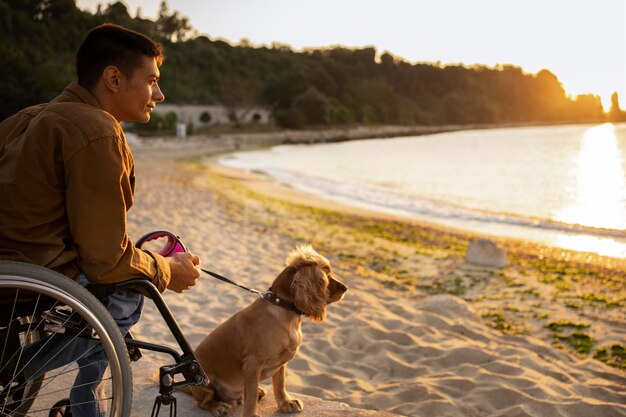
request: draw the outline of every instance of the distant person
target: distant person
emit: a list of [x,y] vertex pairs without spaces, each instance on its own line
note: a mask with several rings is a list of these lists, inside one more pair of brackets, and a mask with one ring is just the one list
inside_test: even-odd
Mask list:
[[[41,265],[62,273],[83,285],[113,283],[140,277],[150,279],[161,292],[167,288],[179,293],[194,286],[199,275],[199,258],[191,253],[178,253],[169,258],[135,248],[127,235],[126,216],[133,203],[135,181],[134,162],[120,123],[126,121],[147,123],[151,112],[165,98],[158,85],[163,56],[160,44],[141,34],[113,24],[105,24],[92,29],[79,47],[76,57],[77,83],[72,83],[51,102],[26,108],[0,123],[0,259],[26,262]],[[70,395],[71,410],[74,416],[99,416],[103,413],[96,397],[106,365],[97,364],[105,355],[102,349],[79,360],[80,365],[89,365],[80,370]],[[133,292],[119,291],[103,301],[124,334],[138,321],[143,304],[143,296]],[[63,350],[63,357],[46,368],[54,368],[77,360],[76,352],[85,352],[85,345],[94,341],[76,340],[74,345]],[[28,368],[33,374],[47,371]]]

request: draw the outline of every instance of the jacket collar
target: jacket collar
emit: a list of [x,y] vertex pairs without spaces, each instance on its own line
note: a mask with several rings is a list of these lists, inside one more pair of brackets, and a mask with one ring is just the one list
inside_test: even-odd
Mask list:
[[98,108],[102,108],[100,103],[95,96],[90,93],[87,89],[81,86],[77,82],[73,82],[67,86],[62,93],[53,100],[53,102],[75,102],[79,101],[93,106]]

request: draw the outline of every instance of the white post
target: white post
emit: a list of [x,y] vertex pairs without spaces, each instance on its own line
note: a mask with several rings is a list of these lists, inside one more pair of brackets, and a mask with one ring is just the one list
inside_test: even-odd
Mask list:
[[179,138],[184,138],[187,136],[186,133],[186,124],[184,123],[177,123],[176,126],[176,136]]

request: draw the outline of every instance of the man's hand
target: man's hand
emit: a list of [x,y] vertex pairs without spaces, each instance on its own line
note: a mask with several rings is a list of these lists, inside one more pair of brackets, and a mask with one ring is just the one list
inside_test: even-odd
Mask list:
[[167,287],[169,289],[175,292],[180,293],[185,290],[189,289],[195,285],[200,275],[200,271],[195,267],[201,263],[199,257],[187,252],[174,253],[171,257],[165,258],[169,260],[171,272],[171,279]]

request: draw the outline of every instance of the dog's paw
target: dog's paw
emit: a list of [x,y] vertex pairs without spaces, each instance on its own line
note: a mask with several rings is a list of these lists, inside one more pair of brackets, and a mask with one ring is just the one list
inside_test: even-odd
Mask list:
[[223,402],[219,402],[211,411],[214,417],[220,417],[228,415],[233,409],[233,405]]
[[300,400],[296,399],[292,399],[288,401],[286,401],[279,406],[279,412],[282,413],[297,413],[303,411],[304,406],[303,405],[303,404]]
[[257,401],[259,401],[266,396],[266,392],[262,387],[258,387],[257,394]]

